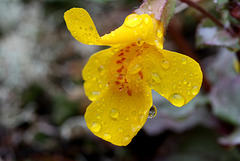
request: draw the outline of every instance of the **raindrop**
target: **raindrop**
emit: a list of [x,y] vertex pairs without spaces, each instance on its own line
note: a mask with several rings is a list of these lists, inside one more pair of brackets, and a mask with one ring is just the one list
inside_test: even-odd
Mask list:
[[111,117],[115,119],[119,116],[119,113],[117,109],[111,109],[110,114]]
[[125,20],[124,25],[131,28],[135,27],[141,23],[142,21],[142,19],[140,15],[136,14],[132,14],[128,16],[127,16]]
[[112,135],[111,137],[111,134],[105,133],[103,136],[103,138],[107,140],[111,139]]
[[122,128],[118,128],[118,132],[121,133],[123,132],[123,129]]
[[147,16],[144,20],[145,25],[146,24],[149,24],[149,20],[150,21],[148,17]]
[[186,58],[182,58],[182,64],[184,64],[184,66],[187,62]]
[[101,124],[98,122],[93,122],[91,126],[91,130],[94,132],[99,132],[101,128]]
[[183,106],[185,104],[185,100],[184,96],[183,96],[179,94],[178,94],[174,93],[176,94],[171,95],[169,99],[172,104],[179,107]]
[[185,78],[183,81],[183,84],[187,85],[185,84],[187,84],[187,80]]
[[132,65],[134,64],[130,64],[129,67],[128,73],[130,74],[134,74],[138,73],[141,69],[141,66],[138,64]]
[[157,109],[155,105],[154,105],[150,108],[148,118],[154,118],[155,117],[157,113]]
[[157,30],[157,36],[158,38],[162,38],[163,36],[163,32],[162,34],[161,30]]
[[198,95],[196,94],[200,91],[199,90],[198,86],[193,86],[191,90],[191,93],[194,95]]
[[128,136],[127,136],[123,138],[122,143],[123,145],[127,145],[130,141],[130,137]]
[[101,72],[105,71],[104,70],[104,66],[102,65],[98,67],[98,71]]
[[159,75],[156,73],[151,73],[152,78],[152,82],[155,83],[161,83],[161,79]]
[[144,43],[144,41],[139,40],[139,42],[138,40],[136,44],[139,46],[142,46]]
[[162,58],[161,63],[162,67],[165,69],[169,69],[170,68],[170,64],[167,60],[163,59]]

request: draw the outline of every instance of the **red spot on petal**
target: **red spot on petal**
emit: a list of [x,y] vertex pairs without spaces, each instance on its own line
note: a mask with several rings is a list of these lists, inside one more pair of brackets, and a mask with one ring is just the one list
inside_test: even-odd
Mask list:
[[132,96],[132,92],[129,90],[127,90],[127,94],[130,96]]
[[123,61],[127,58],[122,58],[121,61]]
[[123,52],[118,55],[119,56],[123,56],[125,54]]
[[136,46],[136,44],[134,43],[132,44],[130,45],[132,46]]
[[115,80],[115,84],[118,85],[121,83],[117,81],[116,82]]
[[124,67],[123,65],[121,68],[116,71],[119,73],[121,73]]
[[123,62],[120,60],[119,60],[115,63],[120,64]]
[[130,46],[125,47],[128,49],[130,49]]
[[142,71],[139,71],[138,73],[141,79],[143,79],[143,75]]
[[120,51],[124,51],[122,48]]
[[121,73],[117,78],[118,80],[122,80],[124,77]]
[[131,50],[126,50],[124,51],[129,52]]

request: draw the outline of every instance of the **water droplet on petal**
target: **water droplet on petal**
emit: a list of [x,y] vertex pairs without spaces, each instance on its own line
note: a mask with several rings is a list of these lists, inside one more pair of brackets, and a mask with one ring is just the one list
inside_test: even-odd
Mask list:
[[199,91],[199,87],[197,86],[193,86],[191,90],[191,92],[193,95],[197,95],[197,94]]
[[174,105],[179,107],[184,105],[185,104],[185,100],[184,96],[183,96],[179,94],[175,94],[177,93],[174,94],[169,97],[169,101]]
[[121,133],[123,132],[123,129],[122,128],[118,128],[118,132]]
[[167,60],[163,59],[162,58],[161,63],[162,67],[165,69],[169,69],[170,65],[170,64]]
[[126,115],[125,120],[128,121],[129,119],[128,115],[127,117]]
[[98,71],[101,72],[105,71],[104,70],[104,66],[102,65],[98,67]]
[[112,135],[111,137],[111,134],[105,133],[103,136],[104,139],[107,140],[111,139]]
[[156,73],[151,73],[152,81],[152,83],[161,83],[162,80],[161,80],[160,76]]
[[145,25],[146,24],[149,24],[149,20],[150,21],[148,17],[147,16],[144,20]]
[[126,26],[131,28],[135,27],[141,23],[142,21],[142,19],[140,15],[136,14],[130,14],[130,15],[126,17],[124,24]]
[[130,137],[128,136],[127,136],[123,138],[122,143],[123,145],[127,145],[130,141]]
[[101,119],[101,117],[98,113],[96,118],[99,119],[97,120]]
[[187,80],[185,78],[183,81],[183,84],[187,85],[185,84],[187,84]]
[[119,113],[117,109],[111,109],[110,114],[111,117],[115,119],[119,116]]
[[149,113],[148,119],[149,118],[154,118],[155,117],[157,113],[157,109],[155,105],[154,105],[150,108]]
[[186,58],[182,58],[182,64],[184,64],[184,66],[187,62]]
[[132,110],[131,112],[131,116],[134,117],[138,116],[137,115],[137,111],[136,110]]
[[161,30],[157,30],[157,36],[158,38],[162,38],[163,36],[163,32]]
[[138,73],[141,69],[141,66],[139,64],[135,64],[134,66],[134,64],[130,64],[128,68],[129,68],[128,73],[130,74],[134,74]]
[[139,42],[138,40],[136,44],[139,46],[142,46],[144,43],[144,41],[139,40]]
[[98,122],[93,122],[91,126],[91,130],[94,132],[99,132],[101,128],[101,124]]

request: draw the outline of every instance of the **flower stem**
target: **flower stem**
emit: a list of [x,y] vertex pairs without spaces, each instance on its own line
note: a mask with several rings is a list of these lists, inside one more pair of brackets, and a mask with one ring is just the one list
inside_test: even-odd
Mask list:
[[183,2],[196,9],[204,15],[209,18],[218,26],[222,28],[224,28],[224,25],[214,16],[208,11],[206,10],[196,3],[193,2],[189,0],[181,0],[179,1]]

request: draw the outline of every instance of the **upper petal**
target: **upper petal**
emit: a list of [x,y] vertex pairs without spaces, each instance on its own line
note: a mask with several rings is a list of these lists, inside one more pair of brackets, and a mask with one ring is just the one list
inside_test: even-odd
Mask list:
[[100,37],[92,20],[90,16],[87,11],[81,8],[72,8],[64,13],[64,18],[68,29],[71,33],[74,38],[82,43],[92,45],[100,45],[101,43],[99,42],[100,38]]
[[84,68],[82,73],[83,77],[84,81],[85,79],[84,86],[85,92],[88,98],[92,101],[96,100],[96,99],[108,85],[109,80],[109,76],[108,74],[110,59],[113,55],[112,49],[111,48],[109,49],[103,50],[91,56],[89,60]]
[[133,90],[130,96],[126,91],[120,91],[113,85],[108,87],[101,96],[97,98],[97,100],[91,103],[87,109],[85,115],[85,119],[88,127],[93,133],[99,137],[116,145],[121,146],[125,146],[130,143],[132,139],[142,127],[146,121],[148,116],[149,110],[152,104],[151,90],[143,87],[139,87],[137,91]]
[[164,29],[163,24],[159,21],[156,20],[153,16],[153,15],[144,14],[140,15],[136,14],[131,14],[126,17],[126,18],[122,26],[113,31],[109,34],[107,34],[101,37],[101,41],[106,44],[112,44],[110,45],[118,44],[131,43],[141,41],[149,43],[147,44],[155,45],[158,47],[162,48],[163,43]]
[[[149,85],[149,86],[171,102],[174,105],[180,107],[188,103],[191,99],[197,95],[200,89],[202,82],[202,73],[201,69],[199,65],[196,61],[189,57],[178,53],[165,50],[161,49],[157,49],[150,46],[144,50],[143,54],[136,58],[132,62],[129,66],[130,67],[138,66],[142,69],[143,81],[146,81]],[[133,74],[131,77],[134,79]]]

